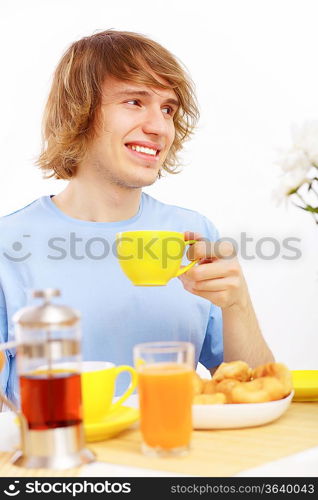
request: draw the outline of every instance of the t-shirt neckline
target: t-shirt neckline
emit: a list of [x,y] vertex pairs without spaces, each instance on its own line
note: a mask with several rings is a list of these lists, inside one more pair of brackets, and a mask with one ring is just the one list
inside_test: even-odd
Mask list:
[[66,214],[56,206],[52,199],[53,195],[49,195],[41,197],[40,200],[41,203],[44,208],[52,212],[60,218],[73,224],[76,224],[88,227],[118,228],[126,226],[132,224],[139,219],[143,211],[144,193],[142,193],[141,196],[138,212],[132,217],[128,219],[120,221],[112,222],[100,222],[88,221],[74,218]]

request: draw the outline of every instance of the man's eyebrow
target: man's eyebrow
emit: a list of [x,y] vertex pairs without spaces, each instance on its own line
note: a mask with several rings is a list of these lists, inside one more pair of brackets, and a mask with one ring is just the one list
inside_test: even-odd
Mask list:
[[[114,94],[115,97],[128,96],[137,96],[137,95],[146,97],[150,97],[151,95],[148,91],[144,90],[140,90],[129,89],[125,90],[119,91]],[[163,100],[167,103],[172,104],[178,107],[180,105],[179,101],[173,98],[168,98]]]

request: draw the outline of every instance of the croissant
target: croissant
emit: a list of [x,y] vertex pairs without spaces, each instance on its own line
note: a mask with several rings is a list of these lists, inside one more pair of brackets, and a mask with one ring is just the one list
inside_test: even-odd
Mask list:
[[195,372],[195,387],[193,404],[216,404],[257,403],[273,401],[281,399],[287,396],[293,389],[291,372],[283,363],[268,363],[252,369],[246,362],[238,360],[227,363],[222,363],[217,369],[211,379],[203,379]]

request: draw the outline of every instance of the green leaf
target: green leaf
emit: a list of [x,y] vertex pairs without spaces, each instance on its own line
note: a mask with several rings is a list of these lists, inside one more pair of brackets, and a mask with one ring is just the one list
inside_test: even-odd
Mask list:
[[318,207],[313,207],[309,205],[308,205],[305,207],[303,207],[298,205],[296,206],[304,210],[309,212],[316,213],[318,214]]
[[297,193],[298,189],[302,186],[298,186],[295,188],[293,188],[287,192],[287,196],[289,196],[293,194]]

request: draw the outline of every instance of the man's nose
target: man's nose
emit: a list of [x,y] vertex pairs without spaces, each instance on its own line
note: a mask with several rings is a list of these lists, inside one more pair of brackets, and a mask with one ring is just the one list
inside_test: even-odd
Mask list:
[[148,109],[144,117],[143,124],[143,131],[148,134],[163,135],[167,135],[168,127],[167,120],[164,115],[161,109]]

